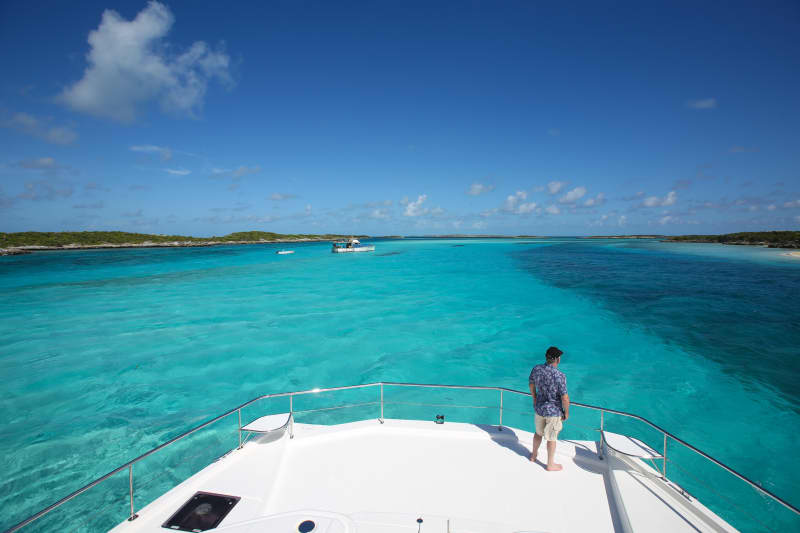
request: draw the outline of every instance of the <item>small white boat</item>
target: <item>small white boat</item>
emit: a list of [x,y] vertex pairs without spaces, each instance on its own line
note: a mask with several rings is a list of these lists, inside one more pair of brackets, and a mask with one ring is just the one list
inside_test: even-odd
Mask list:
[[359,239],[351,238],[350,239],[339,241],[333,243],[332,252],[335,253],[364,252],[375,251],[375,245],[368,245],[360,243]]
[[295,252],[292,250],[279,250],[275,253],[278,255],[283,255],[292,254]]

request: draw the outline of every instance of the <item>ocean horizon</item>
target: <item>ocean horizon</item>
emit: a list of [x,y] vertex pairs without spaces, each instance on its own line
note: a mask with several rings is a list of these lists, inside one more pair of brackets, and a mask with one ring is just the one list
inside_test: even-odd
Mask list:
[[[800,464],[792,458],[800,422],[800,305],[800,260],[781,249],[629,239],[542,238],[419,238],[367,241],[378,245],[374,253],[331,255],[329,242],[292,243],[293,255],[275,255],[286,243],[205,247],[54,251],[0,258],[0,363],[2,370],[0,440],[0,502],[8,511],[0,519],[5,529],[92,480],[195,425],[262,394],[385,381],[495,386],[526,390],[530,367],[542,362],[548,346],[560,347],[571,400],[642,415],[796,505],[800,497]],[[676,444],[669,448],[677,468],[669,475],[742,532],[776,529],[796,524],[795,517],[730,475]],[[144,466],[137,489],[139,507],[235,445],[236,431],[228,425],[197,436],[204,450],[175,463],[163,458]],[[76,525],[77,530],[103,530],[126,518],[127,475],[90,490],[68,506],[97,508],[90,522]],[[598,415],[574,409],[561,438],[597,440]],[[509,405],[504,424],[531,431],[529,405]],[[622,418],[606,417],[606,429],[629,430],[655,447],[655,435]],[[451,419],[493,424],[492,419],[444,408]],[[44,532],[59,519],[59,511],[29,527]],[[346,414],[330,413],[314,421],[333,424]],[[428,416],[432,413],[415,410],[397,414]]]

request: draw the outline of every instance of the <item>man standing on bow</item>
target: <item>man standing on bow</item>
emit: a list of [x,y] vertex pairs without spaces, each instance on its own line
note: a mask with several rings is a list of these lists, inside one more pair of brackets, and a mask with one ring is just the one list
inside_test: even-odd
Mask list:
[[535,365],[529,376],[529,387],[534,402],[535,418],[535,433],[530,461],[536,461],[539,447],[543,438],[547,443],[548,460],[546,468],[549,472],[562,470],[563,466],[554,462],[557,438],[559,432],[562,428],[562,421],[568,420],[570,401],[567,393],[566,376],[557,368],[563,352],[556,347],[550,347],[546,352],[546,364]]

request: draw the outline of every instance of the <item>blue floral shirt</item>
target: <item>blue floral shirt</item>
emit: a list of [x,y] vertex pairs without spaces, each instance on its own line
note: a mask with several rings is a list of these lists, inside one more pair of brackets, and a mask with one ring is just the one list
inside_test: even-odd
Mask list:
[[535,388],[537,397],[535,408],[537,414],[544,417],[563,416],[563,411],[561,405],[561,396],[567,394],[566,375],[553,366],[543,364],[534,366],[530,374],[529,382],[535,384]]

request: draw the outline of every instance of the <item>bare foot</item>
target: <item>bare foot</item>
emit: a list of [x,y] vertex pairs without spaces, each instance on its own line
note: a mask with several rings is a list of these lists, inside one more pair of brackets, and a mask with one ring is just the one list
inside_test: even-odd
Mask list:
[[537,456],[537,454],[531,453],[530,458],[530,462],[536,462]]
[[561,471],[564,467],[560,464],[554,463],[552,464],[547,466],[546,469],[548,471]]

